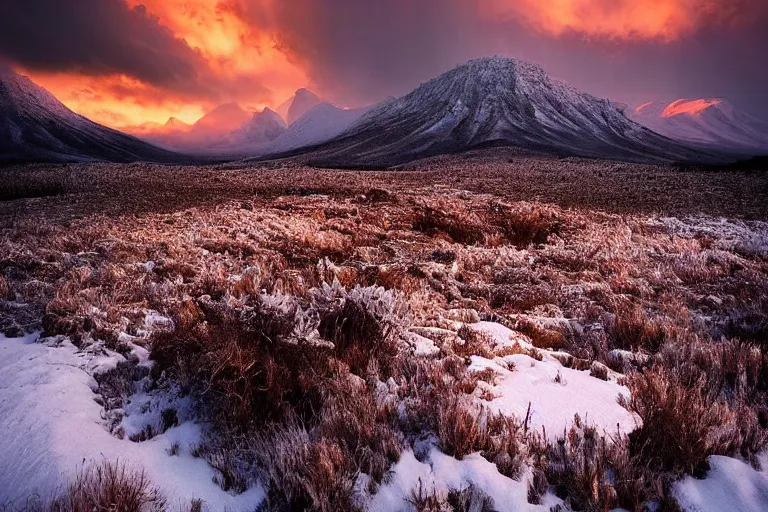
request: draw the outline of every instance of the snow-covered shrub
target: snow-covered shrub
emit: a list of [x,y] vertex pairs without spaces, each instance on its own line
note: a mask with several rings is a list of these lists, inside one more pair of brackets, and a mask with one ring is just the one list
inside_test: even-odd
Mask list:
[[379,287],[356,287],[351,290],[346,290],[336,280],[331,286],[326,283],[311,292],[312,300],[311,310],[320,317],[319,329],[321,337],[333,343],[335,356],[349,365],[353,372],[360,375],[367,371],[369,363],[374,360],[385,375],[391,372],[400,351],[401,336],[410,323],[410,313],[408,305],[397,292]]
[[522,469],[524,457],[524,449],[521,443],[523,436],[523,428],[517,419],[493,413],[489,410],[457,395],[446,395],[436,407],[436,414],[433,422],[439,441],[439,447],[445,453],[460,459],[472,453],[481,452],[486,459],[495,463],[501,473],[515,479]]
[[316,424],[312,428],[293,419],[268,427],[257,434],[250,442],[250,452],[256,460],[268,492],[268,510],[308,510],[327,511],[359,509],[354,490],[358,475],[365,474],[369,479],[369,490],[375,490],[375,486],[381,483],[390,467],[398,460],[404,444],[403,437],[393,426],[395,422],[394,412],[374,397],[371,389],[360,388],[359,379],[348,374],[329,384],[329,397]]
[[529,503],[538,503],[543,495],[550,490],[567,503],[571,509],[600,512],[618,508],[635,511],[648,510],[651,505],[662,505],[661,510],[676,510],[667,492],[670,479],[663,472],[650,470],[645,460],[630,454],[628,438],[619,434],[602,436],[592,427],[585,425],[577,414],[570,429],[552,440],[537,435],[529,442],[532,453],[533,479],[529,488],[528,499]]

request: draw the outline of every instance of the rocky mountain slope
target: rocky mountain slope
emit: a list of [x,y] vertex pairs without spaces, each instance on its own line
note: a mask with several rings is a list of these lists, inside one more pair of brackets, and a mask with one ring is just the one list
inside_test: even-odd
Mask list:
[[95,123],[71,111],[46,90],[25,77],[19,75],[8,69],[0,69],[0,161],[59,161],[63,162],[100,161],[128,162],[137,161],[174,162],[181,160],[182,156],[156,147],[139,139]]
[[424,84],[406,96],[377,106],[314,154],[315,164],[336,166],[392,166],[425,157],[494,145],[515,147],[538,154],[593,157],[643,162],[698,161],[716,158],[659,135],[629,119],[609,101],[580,92],[563,82],[553,79],[542,69],[534,64],[500,57],[472,60]]
[[331,140],[343,132],[369,110],[368,108],[356,109],[343,109],[326,102],[315,106],[290,125],[284,133],[265,149],[265,154],[277,154],[312,146]]

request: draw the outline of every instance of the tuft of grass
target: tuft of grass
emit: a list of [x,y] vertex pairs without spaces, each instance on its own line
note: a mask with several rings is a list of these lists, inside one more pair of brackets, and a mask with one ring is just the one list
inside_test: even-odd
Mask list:
[[63,495],[54,500],[47,509],[53,512],[81,512],[99,510],[134,512],[161,512],[166,510],[166,500],[157,488],[153,487],[146,474],[142,471],[133,470],[118,461],[114,463],[104,462],[87,466],[81,470]]

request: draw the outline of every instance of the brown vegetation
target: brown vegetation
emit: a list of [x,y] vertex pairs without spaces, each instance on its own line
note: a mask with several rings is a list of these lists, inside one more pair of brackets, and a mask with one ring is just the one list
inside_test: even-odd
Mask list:
[[[481,158],[439,167],[440,159],[423,163],[424,172],[344,173],[310,170],[288,163],[244,171],[231,168],[180,169],[90,165],[54,179],[61,168],[32,169],[28,185],[15,173],[0,212],[0,330],[11,335],[42,329],[47,336],[65,335],[82,348],[130,353],[129,342],[149,348],[155,365],[151,375],[130,362],[97,378],[107,417],[112,423],[141,378],[156,386],[172,382],[194,397],[209,428],[205,443],[194,451],[216,469],[221,487],[238,492],[260,479],[269,491],[268,509],[355,510],[355,478],[364,472],[373,492],[406,446],[432,435],[441,450],[459,458],[478,452],[514,478],[527,462],[536,467],[528,499],[534,503],[546,490],[555,490],[577,508],[600,511],[619,506],[640,511],[651,498],[671,507],[669,484],[682,474],[703,472],[710,454],[740,455],[750,460],[768,444],[768,341],[768,261],[760,224],[733,224],[734,238],[701,221],[662,221],[637,215],[637,209],[696,212],[689,196],[657,194],[642,204],[619,186],[600,204],[589,183],[657,176],[656,187],[670,180],[697,183],[699,176],[645,166],[596,177],[605,165],[592,162],[518,160],[513,166],[523,177],[558,179],[544,191],[540,182],[514,180],[506,162]],[[567,350],[563,365],[591,372],[598,379],[614,378],[606,366],[624,373],[632,395],[625,405],[644,421],[629,437],[602,436],[580,423],[558,439],[536,439],[518,419],[495,415],[481,405],[494,372],[468,372],[471,356],[493,358],[522,352],[540,360],[545,350]],[[490,510],[492,506],[473,489],[442,494],[427,488],[416,491],[411,501],[418,510]],[[500,322],[530,338],[535,350],[516,345],[499,348],[471,324],[481,319]],[[435,347],[430,355],[413,355],[408,329],[430,328]],[[135,438],[144,441],[179,421],[170,410]],[[507,200],[535,199],[537,195],[570,206],[587,204],[626,215]],[[47,181],[60,182],[66,195],[37,199]],[[766,216],[765,203],[750,199],[743,214]],[[730,212],[737,200],[705,205],[713,212]],[[576,188],[567,178],[583,171],[585,184]]]

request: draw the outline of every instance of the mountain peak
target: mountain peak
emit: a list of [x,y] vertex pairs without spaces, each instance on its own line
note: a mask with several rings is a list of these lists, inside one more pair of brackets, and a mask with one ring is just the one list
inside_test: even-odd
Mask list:
[[539,65],[506,57],[497,56],[471,60],[425,83],[407,95],[377,107],[366,114],[334,141],[328,142],[319,162],[330,165],[397,165],[415,159],[491,145],[506,145],[545,154],[611,158],[639,161],[674,161],[692,159],[696,154],[683,146],[661,137],[631,121],[612,102],[579,91],[563,81],[552,78]]
[[297,120],[305,113],[322,102],[322,100],[315,94],[311,91],[305,88],[297,90],[285,113],[285,117],[288,125],[292,124]]

